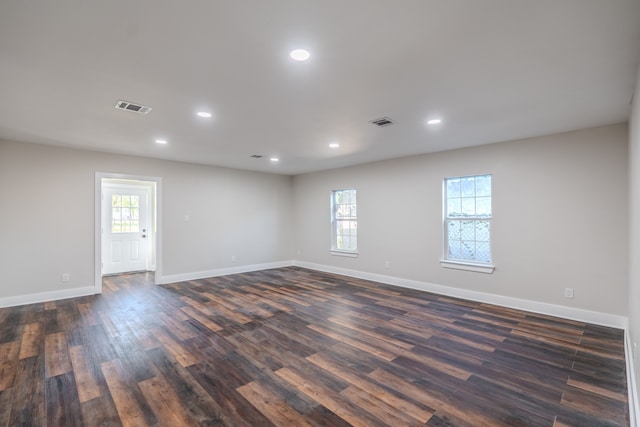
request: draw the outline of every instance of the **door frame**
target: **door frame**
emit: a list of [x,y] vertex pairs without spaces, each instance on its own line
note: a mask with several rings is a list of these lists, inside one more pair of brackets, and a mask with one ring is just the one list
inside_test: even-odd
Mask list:
[[96,172],[95,177],[95,244],[94,285],[96,293],[102,293],[102,189],[103,180],[122,180],[139,181],[155,184],[155,197],[153,197],[155,203],[151,203],[149,207],[151,211],[152,221],[155,213],[155,228],[154,238],[152,242],[152,253],[155,253],[155,275],[154,282],[158,285],[160,276],[162,278],[162,241],[162,217],[162,178],[145,176],[111,173]]

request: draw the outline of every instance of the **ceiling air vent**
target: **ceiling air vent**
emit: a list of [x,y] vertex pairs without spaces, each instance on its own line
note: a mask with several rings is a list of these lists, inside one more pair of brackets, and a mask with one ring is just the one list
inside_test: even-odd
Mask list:
[[135,112],[142,114],[148,114],[152,109],[151,107],[140,105],[125,101],[118,101],[115,107],[117,109]]
[[262,155],[255,154],[250,156],[252,158],[254,158],[259,159],[265,157]]
[[380,127],[382,127],[390,125],[394,123],[390,118],[386,117],[383,117],[378,119],[372,120],[369,122]]

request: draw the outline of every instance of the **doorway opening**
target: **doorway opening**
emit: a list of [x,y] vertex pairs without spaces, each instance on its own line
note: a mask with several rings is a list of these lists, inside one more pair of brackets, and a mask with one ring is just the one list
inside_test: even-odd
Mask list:
[[95,261],[95,283],[96,293],[102,293],[103,276],[141,272],[155,272],[155,284],[161,276],[161,213],[159,209],[161,198],[161,178],[116,174],[96,173],[96,178]]

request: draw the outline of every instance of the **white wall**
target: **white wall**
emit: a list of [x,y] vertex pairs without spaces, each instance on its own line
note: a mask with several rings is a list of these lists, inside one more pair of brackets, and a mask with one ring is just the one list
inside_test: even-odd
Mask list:
[[[0,141],[0,267],[3,276],[0,282],[0,299],[9,297],[94,286],[94,219],[95,173],[99,172],[161,177],[163,186],[163,274],[168,276],[250,265],[287,261],[292,258],[292,181],[290,177],[164,161],[5,141]],[[71,282],[61,283],[62,272],[71,274]],[[184,222],[184,214],[190,214],[190,222]],[[236,256],[236,263],[231,263],[231,256]]]
[[[627,128],[623,124],[526,140],[393,160],[293,177],[289,177],[5,141],[0,144],[0,269],[3,273],[0,298],[93,285],[94,269],[94,181],[96,171],[159,177],[163,179],[164,234],[163,275],[176,276],[240,266],[279,262],[296,258],[304,262],[409,279],[463,289],[622,316],[628,315],[627,220]],[[490,275],[445,269],[438,264],[442,253],[442,181],[443,177],[492,172],[494,185],[493,253],[497,271]],[[329,190],[350,187],[358,188],[360,257],[354,259],[330,255]],[[563,288],[574,287],[575,300],[563,299]],[[63,272],[71,273],[71,282],[63,284],[60,279]],[[634,311],[633,323],[637,334],[638,317]],[[191,222],[184,222],[184,214],[190,214]]]
[[629,285],[628,294],[629,316],[629,329],[632,346],[634,364],[636,369],[636,384],[640,384],[640,373],[639,369],[640,363],[640,350],[636,347],[640,340],[640,98],[640,71],[639,69],[630,123],[629,150]]
[[[627,126],[616,125],[544,137],[374,163],[365,165],[296,176],[293,183],[296,208],[296,258],[303,262],[395,277],[468,290],[622,316],[627,314]],[[493,173],[493,253],[496,270],[492,275],[441,268],[439,261],[442,255],[442,181],[444,177]],[[330,255],[329,193],[331,189],[357,188],[359,258],[349,258]],[[564,287],[574,287],[575,299],[564,299]],[[385,269],[385,261],[390,261],[391,268]]]

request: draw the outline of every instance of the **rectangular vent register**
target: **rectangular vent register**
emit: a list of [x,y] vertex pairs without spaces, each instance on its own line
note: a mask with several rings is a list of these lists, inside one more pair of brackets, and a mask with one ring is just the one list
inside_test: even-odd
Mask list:
[[143,114],[148,114],[152,109],[151,107],[120,100],[115,106],[116,109],[124,110],[138,113]]

